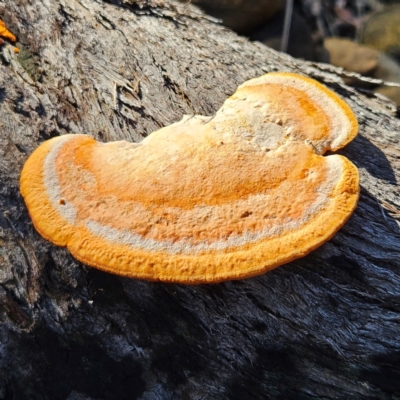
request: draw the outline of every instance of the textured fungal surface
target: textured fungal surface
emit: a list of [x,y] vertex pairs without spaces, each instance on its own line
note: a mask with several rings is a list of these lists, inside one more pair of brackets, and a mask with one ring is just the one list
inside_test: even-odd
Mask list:
[[193,116],[154,132],[141,143],[115,142],[105,144],[97,142],[88,135],[66,135],[44,142],[27,161],[21,174],[21,189],[36,229],[47,239],[58,245],[67,247],[76,258],[89,265],[117,274],[144,279],[186,283],[201,283],[243,278],[260,274],[306,254],[330,238],[347,220],[356,206],[359,192],[357,168],[341,155],[322,156],[327,150],[336,151],[357,135],[357,122],[350,108],[335,94],[311,79],[288,73],[272,73],[243,83],[213,117]]

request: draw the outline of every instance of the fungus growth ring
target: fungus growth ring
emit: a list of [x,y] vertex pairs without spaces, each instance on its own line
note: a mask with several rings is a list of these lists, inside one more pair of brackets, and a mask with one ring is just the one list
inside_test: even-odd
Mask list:
[[271,73],[243,83],[213,117],[192,116],[154,132],[139,144],[122,141],[104,144],[87,135],[64,135],[45,142],[28,158],[21,175],[21,191],[36,229],[43,237],[60,246],[66,246],[76,258],[87,264],[112,273],[142,279],[193,284],[244,278],[260,274],[307,254],[333,236],[347,220],[357,205],[359,193],[358,170],[350,161],[339,155],[322,156],[327,150],[335,151],[343,147],[357,135],[357,121],[349,106],[334,93],[312,79],[289,73]]

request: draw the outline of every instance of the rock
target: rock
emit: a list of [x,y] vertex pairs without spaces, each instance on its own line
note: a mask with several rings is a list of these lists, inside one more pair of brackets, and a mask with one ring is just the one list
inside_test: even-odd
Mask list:
[[[290,29],[287,53],[294,57],[309,60],[317,60],[317,55],[312,37],[312,33],[308,23],[296,10],[293,10]],[[281,50],[281,41],[284,23],[284,10],[281,10],[276,14],[274,18],[251,36],[252,41],[253,40],[261,41],[268,46],[277,50]]]
[[[400,83],[400,65],[391,57],[382,52],[376,50],[353,42],[347,39],[335,38],[329,38],[324,41],[324,47],[329,54],[329,62],[334,65],[341,67],[351,72],[355,72],[364,75],[369,76],[389,82],[396,82]],[[374,90],[384,95],[393,101],[400,105],[400,88],[385,86],[380,86]],[[360,86],[360,81],[347,78],[346,83]],[[370,87],[374,85],[366,84],[362,86]]]
[[385,96],[400,106],[400,88],[398,87],[380,86],[374,91],[381,94]]
[[[400,66],[395,59],[389,56],[382,52],[379,57],[378,65],[374,73],[374,77],[381,79],[387,82],[393,82],[400,83]],[[384,95],[399,105],[400,105],[400,88],[398,87],[381,86],[375,90],[375,91]]]
[[383,51],[399,59],[400,59],[400,5],[387,7],[385,10],[377,13],[368,19],[363,28],[361,36],[361,42],[378,50]]
[[[199,6],[209,14],[217,18],[221,19],[226,26],[242,34],[249,34],[271,18],[279,11],[283,9],[285,4],[285,0],[206,0],[193,0],[191,3]],[[187,0],[179,0],[180,2],[187,3]]]
[[396,60],[384,53],[380,53],[378,61],[378,64],[373,76],[382,80],[390,82],[396,82],[400,83],[400,65]]
[[324,48],[328,51],[330,60],[328,61],[333,65],[341,67],[349,71],[358,73],[364,75],[369,75],[378,67],[379,52],[376,50],[366,46],[358,44],[348,39],[344,39],[335,37],[328,38],[324,40]]
[[[347,39],[335,38],[329,38],[324,41],[324,48],[328,51],[330,59],[330,63],[336,66],[342,67],[348,71],[353,72],[383,80],[383,81],[400,83],[400,66],[395,59],[384,53],[366,46],[355,43]],[[381,86],[375,89],[375,91],[384,95],[393,101],[400,105],[400,88],[385,86]],[[346,83],[360,86],[360,81],[347,78]],[[373,84],[363,84],[363,86],[369,87],[373,87]]]

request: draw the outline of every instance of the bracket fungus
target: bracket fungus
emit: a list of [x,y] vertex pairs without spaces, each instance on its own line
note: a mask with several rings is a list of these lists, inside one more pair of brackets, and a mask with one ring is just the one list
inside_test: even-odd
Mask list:
[[[10,41],[15,42],[17,41],[17,38],[6,28],[5,24],[1,19],[0,21],[0,46],[4,44],[4,40],[2,39],[1,38],[2,37]],[[19,53],[20,51],[18,47],[13,47],[13,49],[15,53]]]
[[258,275],[307,254],[332,237],[343,225],[356,207],[359,194],[358,169],[346,158],[340,155],[322,156],[327,150],[335,151],[343,147],[357,135],[357,121],[349,106],[334,93],[312,79],[290,73],[271,73],[243,83],[213,117],[192,116],[157,131],[138,144],[122,141],[103,144],[86,135],[70,134],[48,140],[35,150],[24,166],[21,177],[21,191],[36,229],[43,237],[60,246],[66,246],[77,259],[91,266],[116,274],[149,280],[192,284],[216,282]]
[[17,42],[17,38],[6,28],[5,24],[1,19],[0,22],[0,36],[13,42]]

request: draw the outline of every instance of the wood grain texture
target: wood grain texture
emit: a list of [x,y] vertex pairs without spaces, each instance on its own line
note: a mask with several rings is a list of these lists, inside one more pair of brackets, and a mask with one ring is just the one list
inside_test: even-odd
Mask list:
[[[345,87],[340,77],[343,71],[324,65],[304,63],[237,36],[191,7],[166,1],[142,1],[58,0],[0,0],[0,14],[7,27],[17,36],[21,50],[19,56],[3,45],[0,51],[0,303],[0,395],[6,399],[262,399],[266,398],[305,399],[393,399],[400,394],[400,346],[398,338],[400,315],[400,188],[399,110],[384,98]],[[341,152],[359,168],[362,188],[358,208],[343,229],[327,243],[306,257],[257,278],[214,285],[192,287],[144,282],[118,277],[83,267],[64,250],[49,244],[34,231],[18,189],[19,174],[25,159],[43,140],[64,133],[89,133],[101,141],[121,140],[138,141],[160,127],[179,120],[183,114],[212,115],[239,84],[262,73],[279,70],[299,72],[323,82],[346,99],[358,117],[361,133]]]

